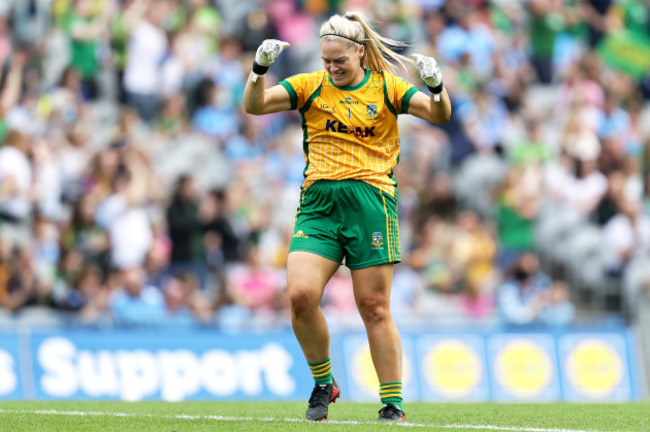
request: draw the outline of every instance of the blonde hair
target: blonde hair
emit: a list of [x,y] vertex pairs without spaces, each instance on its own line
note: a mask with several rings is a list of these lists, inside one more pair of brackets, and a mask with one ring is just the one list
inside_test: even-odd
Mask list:
[[389,71],[393,73],[397,73],[397,66],[390,61],[391,60],[403,67],[412,61],[408,58],[395,52],[393,48],[404,47],[408,44],[382,36],[372,29],[360,12],[349,11],[342,15],[334,15],[320,27],[320,40],[331,40],[344,41],[350,46],[360,44],[365,46],[365,53],[361,61],[361,67],[377,71]]

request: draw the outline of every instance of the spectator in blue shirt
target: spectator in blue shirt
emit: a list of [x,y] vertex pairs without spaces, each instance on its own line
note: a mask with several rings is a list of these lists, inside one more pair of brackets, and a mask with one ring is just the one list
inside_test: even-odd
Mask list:
[[511,277],[504,281],[498,289],[497,298],[498,309],[503,323],[508,326],[561,326],[570,324],[575,316],[575,309],[573,304],[569,301],[567,288],[565,283],[561,281],[553,281],[544,273],[540,270],[539,261],[535,254],[528,252],[522,254],[516,261],[511,272]]
[[120,272],[120,285],[113,293],[110,299],[109,307],[116,324],[127,326],[157,326],[166,321],[166,307],[163,295],[159,289],[153,286],[145,284],[145,273],[143,268],[139,267],[124,268]]

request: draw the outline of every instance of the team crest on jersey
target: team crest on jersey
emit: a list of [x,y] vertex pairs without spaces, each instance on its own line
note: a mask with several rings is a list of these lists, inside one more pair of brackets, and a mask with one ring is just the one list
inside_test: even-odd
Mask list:
[[367,106],[367,120],[372,120],[376,119],[378,115],[377,110],[377,106],[374,104],[370,104],[368,105]]
[[372,243],[373,248],[379,248],[384,245],[383,244],[383,234],[380,232],[373,232],[372,235],[372,240],[371,245]]

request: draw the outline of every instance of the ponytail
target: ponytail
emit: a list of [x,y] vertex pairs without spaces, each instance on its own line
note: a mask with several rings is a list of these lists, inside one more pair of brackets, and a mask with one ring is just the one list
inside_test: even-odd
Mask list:
[[377,71],[388,71],[392,73],[397,73],[397,66],[390,61],[392,61],[403,67],[412,61],[408,58],[395,52],[394,49],[408,46],[405,43],[384,37],[372,29],[360,12],[352,11],[347,11],[344,16],[338,15],[333,16],[321,26],[320,33],[321,39],[330,40],[340,40],[339,36],[345,39],[349,45],[357,44],[361,44],[365,46],[365,53],[361,61],[361,67]]

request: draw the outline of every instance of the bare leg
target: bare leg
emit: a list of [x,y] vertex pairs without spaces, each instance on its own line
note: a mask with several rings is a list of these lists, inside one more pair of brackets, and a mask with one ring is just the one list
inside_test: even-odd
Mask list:
[[355,299],[366,329],[372,358],[380,383],[395,382],[400,382],[402,378],[402,350],[400,337],[390,312],[390,292],[393,270],[393,264],[386,264],[352,271]]
[[312,363],[324,361],[329,358],[329,333],[326,321],[321,309],[320,304],[324,291],[325,286],[338,267],[339,263],[308,252],[294,251],[289,254],[287,265],[288,293],[291,305],[292,326],[296,337],[308,362]]

